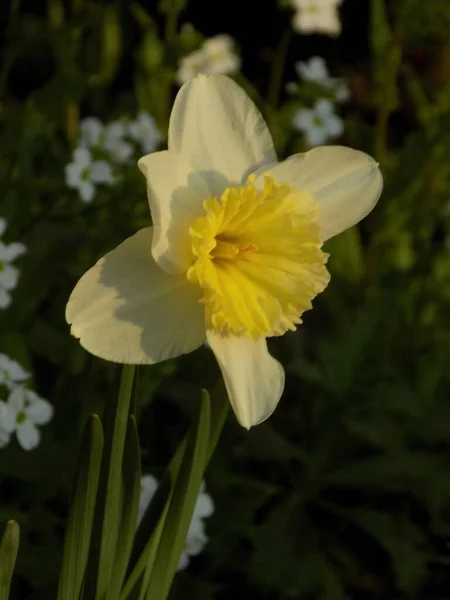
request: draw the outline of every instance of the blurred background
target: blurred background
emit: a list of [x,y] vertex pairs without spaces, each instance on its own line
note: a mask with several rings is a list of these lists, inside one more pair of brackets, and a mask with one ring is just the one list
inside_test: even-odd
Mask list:
[[[445,600],[450,598],[450,403],[449,351],[450,329],[450,8],[447,0],[284,0],[209,2],[193,0],[146,0],[106,2],[91,0],[3,0],[0,10],[0,392],[0,527],[10,518],[20,521],[22,536],[12,600],[54,598],[76,460],[87,415],[102,408],[116,393],[120,369],[87,354],[71,336],[64,319],[65,304],[76,281],[100,256],[150,221],[144,181],[135,164],[141,155],[164,148],[171,105],[181,84],[199,72],[227,72],[250,94],[268,120],[280,158],[326,143],[339,143],[363,150],[378,158],[385,178],[385,190],[375,210],[362,224],[327,242],[331,282],[297,331],[271,341],[270,350],[287,368],[287,385],[281,403],[269,421],[247,432],[230,417],[206,475],[206,489],[215,510],[203,522],[201,546],[178,573],[171,599],[222,600],[238,595],[264,600]],[[220,375],[214,357],[206,347],[179,359],[138,369],[139,424],[144,472],[158,479],[189,424],[202,387],[213,389]]]

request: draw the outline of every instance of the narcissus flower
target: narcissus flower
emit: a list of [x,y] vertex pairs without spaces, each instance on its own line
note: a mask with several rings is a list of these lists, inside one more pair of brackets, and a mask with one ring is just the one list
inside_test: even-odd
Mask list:
[[168,135],[168,150],[144,156],[138,163],[146,178],[153,226],[139,231],[101,259],[78,282],[67,304],[66,318],[83,347],[101,358],[121,363],[151,364],[195,350],[207,339],[221,369],[232,406],[239,422],[248,428],[266,419],[274,410],[284,390],[284,368],[268,353],[266,339],[295,329],[315,296],[325,288],[329,280],[322,242],[357,223],[372,210],[382,190],[382,177],[374,160],[361,152],[341,147],[320,147],[278,163],[272,140],[262,116],[244,91],[226,76],[199,76],[181,87],[172,110]]

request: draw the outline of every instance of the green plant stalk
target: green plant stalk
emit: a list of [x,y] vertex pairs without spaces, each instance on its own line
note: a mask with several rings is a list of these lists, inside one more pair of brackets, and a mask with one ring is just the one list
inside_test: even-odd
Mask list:
[[14,569],[19,546],[20,530],[18,523],[14,521],[9,521],[6,526],[3,538],[0,547],[0,600],[8,600],[12,577]]
[[[138,530],[131,562],[132,567],[119,600],[142,600],[145,596],[146,589],[149,583],[158,547],[163,530],[171,499],[170,489],[173,481],[178,475],[186,449],[189,434],[187,434],[177,449],[156,493],[145,514],[143,520],[144,526],[148,516],[150,521],[154,526],[152,531],[147,533],[150,539],[143,537],[142,526]],[[214,389],[211,400],[211,412],[209,438],[204,470],[213,454],[226,420],[229,409],[229,400],[222,380]],[[147,513],[152,512],[150,517]]]
[[103,430],[101,422],[97,415],[91,415],[86,425],[82,440],[73,499],[65,540],[62,566],[60,576],[58,594],[58,600],[78,600],[82,588],[89,550],[96,500],[103,445]]
[[268,104],[274,109],[276,109],[279,103],[285,67],[285,64],[289,47],[292,37],[292,29],[290,26],[282,36],[275,55],[272,65],[268,94]]
[[117,400],[108,404],[104,421],[105,441],[92,538],[86,584],[83,593],[85,599],[106,600],[113,570],[119,531],[123,497],[122,465],[135,369],[134,365],[124,365],[122,372],[119,394]]

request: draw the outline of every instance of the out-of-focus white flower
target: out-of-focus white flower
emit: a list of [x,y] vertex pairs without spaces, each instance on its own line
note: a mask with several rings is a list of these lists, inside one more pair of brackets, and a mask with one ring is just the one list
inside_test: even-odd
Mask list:
[[154,119],[148,113],[141,111],[133,122],[130,123],[128,129],[130,137],[141,145],[142,151],[147,154],[154,151],[163,137],[158,129]]
[[125,138],[127,133],[127,128],[125,122],[121,120],[113,121],[105,126],[97,117],[87,117],[80,122],[80,131],[79,146],[83,148],[90,149],[96,148],[105,150],[110,156],[113,161],[119,164],[124,164],[128,162],[134,151],[133,147]]
[[24,450],[31,450],[38,446],[40,439],[40,432],[37,426],[47,424],[51,419],[53,415],[53,407],[49,402],[39,397],[37,394],[21,385],[17,385],[12,390],[9,395],[7,402],[0,401],[0,430],[2,433],[0,436],[0,444],[6,445],[9,441],[11,436],[15,431],[18,441]]
[[350,96],[350,90],[346,82],[342,80],[338,79],[334,81],[336,81],[335,92],[335,99],[339,102],[345,102],[349,100]]
[[295,30],[301,33],[307,34],[320,33],[332,36],[336,36],[340,35],[342,27],[338,10],[338,6],[341,4],[342,0],[291,0],[291,3],[296,11],[294,15],[292,23]]
[[325,61],[322,57],[316,56],[306,61],[300,61],[295,64],[295,68],[298,74],[303,80],[316,82],[326,87],[330,87],[333,84]]
[[[348,87],[343,79],[331,77],[324,59],[318,56],[314,56],[307,61],[300,61],[295,64],[295,69],[299,77],[305,81],[309,81],[314,82],[334,92],[335,100],[339,102],[344,102],[348,100],[350,96],[350,92]],[[297,92],[298,86],[294,84],[295,88],[291,88],[293,92]]]
[[90,148],[97,147],[100,143],[103,135],[104,127],[103,123],[99,119],[95,117],[87,117],[80,122],[79,133],[79,144],[81,147]]
[[[10,244],[6,244],[0,241],[0,309],[5,309],[11,304],[11,298],[9,292],[16,287],[20,273],[19,269],[11,264],[14,260],[27,251],[26,248],[23,244],[16,242]],[[1,237],[6,229],[6,222],[4,219],[0,219],[0,235]]]
[[146,509],[158,487],[158,482],[156,478],[148,474],[141,477],[141,490],[140,494],[137,521],[137,526],[139,526]]
[[233,38],[225,34],[221,34],[212,38],[206,39],[200,49],[183,58],[180,62],[179,69],[176,76],[176,80],[180,85],[188,81],[199,74],[231,74],[236,72],[240,69],[241,61],[234,48],[235,44]]
[[20,364],[14,360],[10,359],[7,355],[0,353],[0,385],[4,385],[11,389],[16,385],[22,383],[29,378],[30,374],[22,368]]
[[313,109],[301,109],[295,114],[293,124],[295,129],[302,131],[305,135],[307,143],[312,147],[322,145],[330,139],[340,136],[343,133],[344,127],[342,119],[334,113],[334,106],[332,102],[326,99],[319,99],[316,103]]
[[123,164],[127,163],[133,154],[134,150],[133,145],[124,139],[127,133],[127,128],[124,121],[113,121],[105,127],[103,135],[103,147],[109,154],[113,161],[119,164]]
[[66,185],[70,188],[76,189],[84,202],[88,203],[92,201],[95,195],[95,184],[112,184],[114,180],[112,172],[111,165],[105,160],[93,161],[91,153],[87,148],[79,147],[74,150],[72,162],[66,166],[65,171],[66,181]]
[[[203,520],[211,515],[214,510],[214,504],[211,498],[206,492],[205,482],[202,482],[194,511],[187,535],[185,546],[177,566],[177,571],[187,567],[191,556],[197,555],[202,551],[208,540],[205,530]],[[158,487],[158,482],[152,475],[144,475],[141,479],[141,491],[137,522],[137,526],[141,521],[144,513]]]

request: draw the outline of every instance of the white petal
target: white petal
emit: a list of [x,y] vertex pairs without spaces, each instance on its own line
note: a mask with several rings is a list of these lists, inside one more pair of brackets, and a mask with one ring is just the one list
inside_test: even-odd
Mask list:
[[189,562],[189,556],[183,551],[180,557],[178,565],[176,570],[179,571],[184,569],[188,566]]
[[16,433],[18,440],[20,444],[24,450],[31,450],[35,448],[39,445],[40,439],[40,433],[36,426],[31,422],[31,421],[27,420],[17,426]]
[[317,101],[314,108],[316,113],[320,116],[323,117],[327,117],[330,115],[334,114],[334,106],[332,102],[330,100],[322,98]]
[[5,309],[9,307],[11,303],[11,297],[8,292],[0,287],[0,309]]
[[25,409],[27,415],[31,422],[37,425],[43,425],[48,423],[52,419],[54,411],[53,412],[53,407],[49,402],[44,399],[38,397],[30,392],[28,392],[27,396],[29,400],[32,398],[30,405]]
[[187,534],[185,547],[184,551],[190,556],[194,556],[199,554],[203,549],[206,544],[208,539],[206,535],[205,528],[203,521],[199,518],[193,517],[191,521],[189,529]]
[[176,274],[185,272],[192,262],[191,239],[189,235],[189,228],[195,218],[205,214],[203,207],[203,201],[212,195],[202,177],[194,172],[183,157],[169,151],[164,151],[145,156],[139,160],[138,165],[146,177],[149,202],[154,228],[152,248],[152,254],[158,265],[169,273]]
[[16,415],[17,415],[16,411],[11,408],[7,403],[1,401],[0,428],[2,430],[9,435],[16,429]]
[[97,183],[112,183],[114,178],[113,177],[111,166],[109,163],[103,160],[99,160],[94,162],[91,167],[90,174],[90,178],[92,182]]
[[332,115],[328,117],[326,123],[326,127],[328,134],[332,137],[337,137],[343,134],[344,128],[344,123],[342,119],[337,115]]
[[278,182],[290,183],[300,190],[306,190],[312,193],[321,204],[320,225],[323,242],[338,234],[359,222],[373,209],[382,191],[383,179],[376,162],[368,155],[362,152],[341,146],[319,147],[303,154],[297,154],[267,170]]
[[152,237],[151,228],[146,228],[132,236],[104,257],[80,279],[69,300],[66,310],[66,320],[72,325],[71,332],[90,353],[110,361],[129,364],[151,364],[192,351],[200,346],[205,340],[204,309],[200,302],[200,289],[188,282],[185,276],[169,276],[152,261],[151,250]]
[[11,434],[0,427],[0,448],[2,448],[6,447],[9,443],[11,439]]
[[4,249],[2,253],[2,259],[7,262],[11,262],[26,252],[26,247],[23,243],[15,242],[7,245]]
[[91,161],[91,155],[90,151],[86,148],[82,147],[79,147],[74,150],[73,155],[74,163],[76,163],[81,170],[85,168],[90,165]]
[[0,269],[0,286],[5,290],[9,291],[13,290],[16,286],[18,281],[20,271],[15,267],[8,264],[4,264],[2,269]]
[[103,132],[103,125],[99,119],[95,117],[87,117],[81,121],[80,126],[80,144],[90,147],[92,146],[96,146],[99,144],[101,136]]
[[158,487],[158,482],[154,476],[150,475],[144,475],[141,479],[141,491],[139,501],[138,513],[137,520],[137,526],[139,525],[148,506],[156,491]]
[[7,224],[5,220],[6,219],[0,218],[0,238],[4,233],[6,229],[7,225]]
[[305,133],[306,139],[309,146],[313,147],[323,145],[327,140],[329,136],[327,131],[323,125],[312,125]]
[[11,413],[17,414],[24,410],[25,404],[25,388],[21,385],[16,385],[12,390],[9,395],[7,404],[9,409]]
[[74,162],[73,162],[65,166],[65,180],[67,187],[74,189],[78,189],[81,179],[81,174],[84,168]]
[[293,122],[294,128],[295,128],[301,131],[307,131],[313,124],[314,119],[315,115],[314,111],[307,109],[301,109],[295,113]]
[[91,181],[87,180],[82,180],[84,181],[80,181],[79,188],[79,193],[81,198],[84,202],[88,203],[92,201],[95,195],[95,186]]
[[194,511],[194,516],[200,518],[205,518],[210,516],[214,511],[214,503],[211,497],[206,493],[200,491]]
[[196,171],[206,179],[215,196],[231,184],[240,184],[246,179],[247,175],[261,166],[277,160],[271,136],[264,119],[254,104],[243,90],[228,77],[220,75],[199,76],[183,85],[176,98],[170,119],[169,130],[169,150],[182,154]]
[[247,337],[222,336],[212,331],[207,331],[207,338],[219,364],[221,370],[232,407],[240,424],[247,429],[264,421],[273,413],[281,397],[284,387],[285,376],[282,365],[269,354],[265,338],[255,341]]

